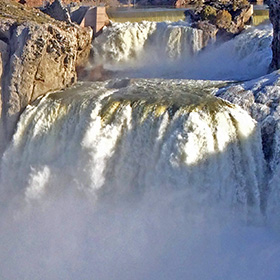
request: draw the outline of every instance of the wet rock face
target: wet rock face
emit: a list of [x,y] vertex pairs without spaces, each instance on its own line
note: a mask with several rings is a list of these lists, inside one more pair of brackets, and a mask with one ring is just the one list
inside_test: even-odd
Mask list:
[[203,42],[203,46],[207,46],[211,41],[215,41],[217,32],[218,32],[218,28],[214,25],[210,23],[207,21],[196,21],[192,26],[192,27],[197,28],[203,31],[203,35],[202,38]]
[[[92,38],[92,33],[90,29],[85,28],[81,28],[75,25],[55,21],[48,16],[43,14],[39,10],[26,8],[19,4],[4,0],[4,2],[9,2],[8,7],[2,9],[3,2],[0,3],[0,49],[2,65],[2,77],[1,81],[2,89],[2,120],[5,124],[7,139],[11,136],[16,122],[20,114],[25,107],[39,96],[51,91],[58,90],[72,85],[77,81],[76,67],[86,61],[90,51]],[[1,11],[6,14],[1,16]],[[6,13],[10,11],[10,15]]]
[[2,109],[2,76],[5,66],[7,62],[8,56],[8,46],[5,42],[0,40],[0,115],[1,117]]
[[280,2],[277,0],[270,0],[268,4],[269,4],[269,17],[271,22],[273,26],[273,39],[271,47],[272,47],[272,60],[269,69],[270,72],[280,68]]

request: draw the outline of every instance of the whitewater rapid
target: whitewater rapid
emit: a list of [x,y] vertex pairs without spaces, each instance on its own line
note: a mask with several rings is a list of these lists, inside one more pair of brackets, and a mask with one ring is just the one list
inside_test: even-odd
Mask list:
[[[211,280],[278,280],[280,275],[279,200],[279,161],[278,112],[279,72],[245,83],[224,81],[249,79],[265,73],[270,60],[271,26],[249,28],[231,41],[202,50],[201,32],[192,29],[184,23],[143,23],[138,24],[114,24],[98,37],[93,47],[99,59],[93,66],[101,64],[123,77],[101,82],[81,82],[73,88],[60,92],[50,93],[29,105],[21,115],[12,140],[5,151],[0,166],[0,279],[65,280],[99,279],[104,280]],[[222,81],[186,80],[191,77],[205,79],[209,78]],[[271,136],[265,149],[266,134]]]

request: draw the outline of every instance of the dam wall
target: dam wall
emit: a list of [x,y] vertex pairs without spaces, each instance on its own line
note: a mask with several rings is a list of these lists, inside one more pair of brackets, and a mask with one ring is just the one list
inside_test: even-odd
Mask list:
[[181,20],[185,20],[185,15],[186,9],[175,9],[161,8],[139,9],[132,8],[126,9],[109,9],[111,8],[107,9],[107,13],[110,20],[114,22],[121,22],[121,23],[129,21],[130,22],[152,21],[159,22],[166,21],[170,21],[175,22]]
[[[108,16],[111,21],[123,23],[128,21],[131,22],[152,21],[156,22],[169,21],[174,22],[182,20],[186,20],[186,11],[193,8],[185,9],[187,8],[179,8],[175,9],[169,8],[150,8],[146,9],[130,8],[129,9],[125,8],[108,8],[106,11]],[[257,25],[269,19],[269,11],[266,6],[258,6],[254,7],[254,10],[252,20],[252,25]]]
[[109,23],[109,19],[106,12],[106,8],[104,7],[90,7],[87,11],[85,15],[80,24],[80,26],[84,27],[89,26],[93,29],[94,36],[96,36],[99,34],[103,27]]

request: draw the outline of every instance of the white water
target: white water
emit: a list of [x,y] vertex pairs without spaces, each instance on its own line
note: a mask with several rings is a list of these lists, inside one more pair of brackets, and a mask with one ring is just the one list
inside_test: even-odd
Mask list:
[[148,64],[148,59],[154,56],[155,60],[161,60],[166,56],[167,58],[174,59],[184,56],[189,57],[203,48],[202,37],[202,31],[200,30],[191,28],[187,23],[183,22],[167,23],[169,22],[151,22],[145,21],[140,23],[132,23],[128,22],[124,23],[112,23],[111,27],[104,29],[101,35],[97,37],[93,45],[94,47],[94,51],[97,62],[102,63],[106,62],[120,65],[120,62],[129,63],[130,60],[144,61]]
[[93,44],[94,50],[95,64],[103,64],[106,68],[111,70],[122,71],[121,76],[145,78],[158,78],[163,77],[167,78],[192,79],[231,80],[246,80],[258,77],[267,73],[268,67],[271,60],[271,51],[270,46],[272,38],[272,29],[270,25],[266,25],[255,27],[251,27],[230,41],[223,43],[218,42],[214,45],[209,44],[207,48],[202,50],[202,31],[190,28],[187,23],[182,22],[176,23],[167,23],[143,22],[141,23],[114,23],[103,32]]
[[[5,153],[1,163],[0,262],[0,279],[50,279],[151,280],[177,280],[181,279],[196,280],[278,280],[280,275],[280,245],[279,230],[266,223],[260,204],[266,195],[267,180],[266,165],[263,158],[260,130],[255,121],[240,108],[212,96],[224,83],[212,81],[124,79],[105,82],[82,84],[63,93],[50,94],[27,107],[19,122],[13,139]],[[247,35],[255,48],[251,53],[244,53],[245,45],[240,50],[240,61],[247,61],[240,70],[241,77],[254,57],[267,53],[268,30],[248,30]],[[277,224],[277,213],[269,196],[269,215],[274,215]],[[239,37],[227,43],[230,47],[240,39],[239,47],[243,41]],[[275,188],[271,193],[277,193],[277,182],[272,184]],[[270,60],[265,57],[258,62]],[[223,47],[225,52],[229,47]]]

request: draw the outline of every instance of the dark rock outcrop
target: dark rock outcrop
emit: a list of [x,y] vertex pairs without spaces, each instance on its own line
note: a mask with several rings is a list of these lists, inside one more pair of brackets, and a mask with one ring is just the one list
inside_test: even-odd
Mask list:
[[61,0],[56,0],[51,4],[47,5],[42,11],[47,14],[53,18],[57,20],[62,21],[69,23],[71,23],[71,20],[70,15],[68,11],[63,5]]
[[[253,7],[245,0],[244,1],[238,0],[222,0],[216,1],[212,0],[208,0],[201,3],[196,6],[194,14],[196,15],[192,17],[193,26],[199,28],[198,22],[200,22],[200,26],[204,26],[210,24],[216,27],[218,31],[217,35],[218,34],[224,37],[229,38],[239,33],[244,29],[245,25],[250,19],[253,13]],[[202,25],[201,22],[206,22]]]
[[269,68],[269,72],[271,72],[275,70],[280,68],[280,2],[277,0],[270,0],[268,4],[269,4],[269,17],[271,22],[273,26],[273,38],[271,48],[272,46],[272,60]]
[[198,29],[199,29],[203,31],[203,35],[202,37],[203,43],[202,41],[203,46],[207,46],[208,43],[212,41],[215,41],[216,35],[218,31],[218,28],[214,25],[210,23],[207,21],[197,21],[191,26]]
[[[2,70],[1,88],[2,104],[1,121],[4,128],[4,134],[7,141],[11,136],[19,116],[25,107],[39,96],[45,94],[50,91],[58,90],[73,85],[77,79],[76,67],[82,64],[86,61],[90,51],[92,38],[92,32],[90,28],[81,28],[75,25],[57,21],[53,19],[36,9],[25,8],[23,5],[6,0],[0,1],[0,47]],[[3,138],[3,132],[1,132],[1,142],[5,142]]]

